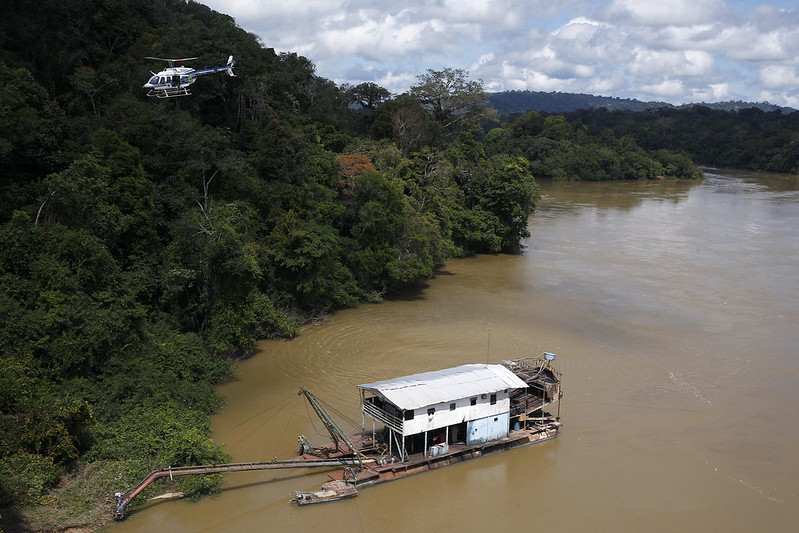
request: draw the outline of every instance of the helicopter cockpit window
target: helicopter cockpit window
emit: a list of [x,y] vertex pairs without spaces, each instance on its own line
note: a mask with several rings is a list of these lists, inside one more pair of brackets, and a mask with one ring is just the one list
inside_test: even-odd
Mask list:
[[160,81],[159,80],[158,76],[153,76],[149,81],[150,84],[156,84]]

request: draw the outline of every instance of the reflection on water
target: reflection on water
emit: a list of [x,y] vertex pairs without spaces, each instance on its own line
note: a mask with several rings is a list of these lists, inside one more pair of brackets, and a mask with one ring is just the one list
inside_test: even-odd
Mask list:
[[799,183],[796,176],[751,174],[709,170],[705,182],[543,184],[543,202],[531,221],[531,235],[523,255],[473,258],[449,262],[437,277],[410,297],[338,312],[320,325],[306,327],[296,340],[262,342],[258,355],[238,365],[239,380],[220,387],[228,405],[213,420],[215,439],[225,444],[236,462],[294,455],[298,433],[322,443],[325,434],[295,392],[302,384],[329,403],[346,429],[360,424],[356,384],[422,371],[549,351],[558,353],[557,365],[564,373],[563,431],[558,439],[362,491],[354,500],[303,509],[287,504],[290,490],[318,488],[325,474],[307,471],[228,474],[222,495],[196,503],[172,502],[148,506],[112,529],[119,531],[405,531],[426,529],[472,531],[538,527],[562,531],[787,530],[797,522],[799,463],[794,446],[798,442],[799,316]]

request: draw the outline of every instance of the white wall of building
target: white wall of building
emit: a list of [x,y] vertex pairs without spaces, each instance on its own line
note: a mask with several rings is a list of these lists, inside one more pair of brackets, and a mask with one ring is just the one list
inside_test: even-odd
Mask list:
[[[491,394],[485,394],[474,397],[476,401],[474,406],[471,405],[471,398],[464,398],[452,402],[425,407],[415,410],[413,420],[405,420],[403,426],[403,436],[407,436],[483,418],[509,412],[510,408],[509,390],[496,392],[496,403],[491,405]],[[427,411],[434,408],[434,413],[430,416]],[[451,403],[455,403],[455,409],[451,409]]]

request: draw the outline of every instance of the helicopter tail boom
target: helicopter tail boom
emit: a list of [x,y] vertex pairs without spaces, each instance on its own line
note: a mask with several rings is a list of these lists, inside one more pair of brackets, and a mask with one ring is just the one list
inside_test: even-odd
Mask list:
[[223,72],[227,72],[228,75],[235,77],[235,75],[232,70],[235,63],[232,55],[230,55],[227,64],[223,67],[215,67],[200,69],[191,72],[191,75],[195,76],[214,73]]

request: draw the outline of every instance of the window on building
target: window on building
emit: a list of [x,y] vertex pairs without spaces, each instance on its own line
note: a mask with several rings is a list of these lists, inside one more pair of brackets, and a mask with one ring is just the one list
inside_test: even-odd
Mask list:
[[451,403],[448,410],[453,411],[456,409],[456,403]]
[[471,399],[470,397],[470,404],[471,406],[475,406],[477,402],[477,398],[476,397],[472,397]]
[[495,405],[497,400],[497,398],[496,394],[491,394],[490,399],[490,405]]
[[411,409],[404,412],[404,420],[409,421],[414,419],[414,410]]

